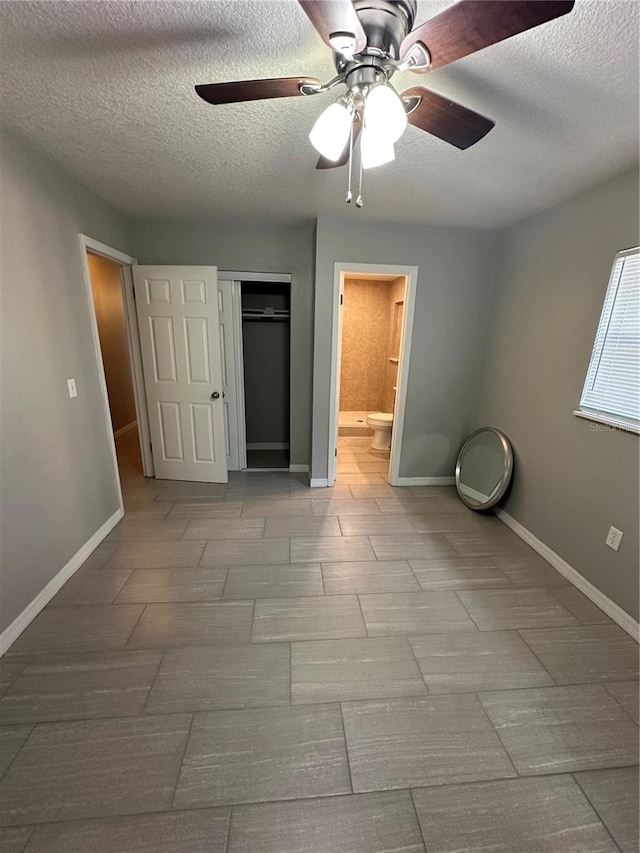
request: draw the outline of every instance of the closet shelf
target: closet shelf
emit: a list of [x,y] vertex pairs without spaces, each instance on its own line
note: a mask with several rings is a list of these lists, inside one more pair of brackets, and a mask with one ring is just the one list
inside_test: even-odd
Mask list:
[[285,320],[290,318],[290,314],[289,310],[264,308],[266,309],[243,309],[242,314],[242,320]]

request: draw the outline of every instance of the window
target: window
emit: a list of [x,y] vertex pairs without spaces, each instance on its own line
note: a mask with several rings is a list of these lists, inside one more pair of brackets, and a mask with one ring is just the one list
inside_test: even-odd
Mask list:
[[574,414],[640,433],[640,250],[635,248],[619,252],[615,258],[578,411]]

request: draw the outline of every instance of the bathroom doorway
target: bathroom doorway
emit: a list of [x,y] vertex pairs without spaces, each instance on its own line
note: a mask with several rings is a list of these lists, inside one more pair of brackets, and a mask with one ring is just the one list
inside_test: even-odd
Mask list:
[[339,291],[336,335],[332,374],[332,424],[334,432],[330,439],[329,486],[336,482],[376,484],[398,484],[401,443],[411,326],[417,269],[360,265],[336,264]]

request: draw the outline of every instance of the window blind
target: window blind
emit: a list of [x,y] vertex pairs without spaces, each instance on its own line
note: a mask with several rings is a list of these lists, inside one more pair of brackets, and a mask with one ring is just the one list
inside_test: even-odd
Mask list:
[[620,420],[636,430],[640,425],[640,251],[636,248],[617,253],[615,258],[580,403],[580,410]]

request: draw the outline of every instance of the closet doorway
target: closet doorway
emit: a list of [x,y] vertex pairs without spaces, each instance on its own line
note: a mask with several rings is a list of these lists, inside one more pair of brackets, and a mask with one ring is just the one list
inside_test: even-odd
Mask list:
[[245,426],[248,470],[289,470],[290,391],[289,383],[290,367],[290,285],[283,283],[270,283],[241,282],[241,291]]
[[265,471],[288,471],[290,460],[290,376],[291,368],[290,345],[291,295],[290,276],[285,274],[265,274],[255,278],[233,273],[233,280],[227,278],[228,273],[219,273],[219,290],[225,423],[227,438],[228,470]]

